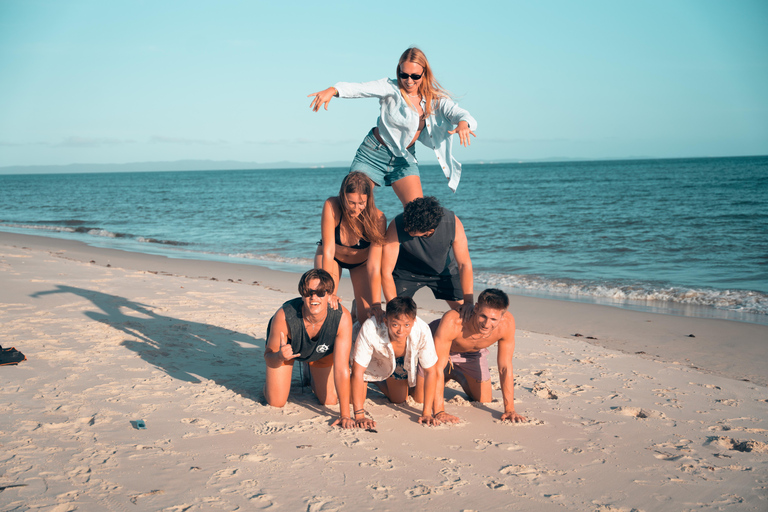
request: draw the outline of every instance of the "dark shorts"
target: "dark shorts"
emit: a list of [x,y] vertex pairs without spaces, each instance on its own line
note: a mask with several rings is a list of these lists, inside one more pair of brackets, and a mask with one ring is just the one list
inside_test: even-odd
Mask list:
[[486,347],[476,352],[450,353],[449,358],[449,363],[446,369],[451,372],[459,372],[479,382],[489,381],[491,377],[488,362],[488,357],[489,351]]
[[[490,373],[488,361],[489,348],[484,348],[478,351],[460,353],[452,351],[449,355],[449,360],[445,370],[446,375],[452,372],[459,372],[480,382],[484,382],[490,380]],[[430,330],[434,338],[441,320],[437,319],[429,323]]]
[[397,296],[404,297],[412,297],[420,288],[427,287],[431,289],[435,298],[441,300],[458,301],[463,299],[463,293],[459,276],[458,274],[446,274],[435,276],[422,275],[396,269],[392,273],[396,288]]

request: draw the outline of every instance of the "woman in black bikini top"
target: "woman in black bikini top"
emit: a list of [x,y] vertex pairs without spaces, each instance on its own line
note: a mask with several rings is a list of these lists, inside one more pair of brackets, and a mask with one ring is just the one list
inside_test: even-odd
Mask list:
[[[382,248],[386,226],[386,216],[376,208],[373,196],[374,182],[362,172],[355,171],[348,174],[343,180],[338,197],[331,197],[326,200],[323,209],[321,221],[322,240],[318,243],[318,247],[315,257],[315,268],[326,270],[333,278],[337,293],[342,269],[348,269],[353,287],[358,319],[362,322],[371,315],[371,305],[377,305],[380,310],[381,284],[380,266]],[[330,301],[333,306],[341,299],[336,295],[332,295]]]

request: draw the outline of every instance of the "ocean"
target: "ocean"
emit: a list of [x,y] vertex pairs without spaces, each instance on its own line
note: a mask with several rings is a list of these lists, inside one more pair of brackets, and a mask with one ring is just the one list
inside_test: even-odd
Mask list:
[[[768,324],[768,157],[537,163],[465,164],[457,194],[452,193],[437,166],[421,166],[424,194],[433,195],[460,217],[467,233],[476,280],[517,294],[597,303],[669,314],[710,317]],[[89,174],[0,175],[0,231],[75,239],[97,246],[184,258],[210,259],[261,265],[299,273],[310,267],[320,232],[320,215],[324,199],[336,194],[347,168],[308,168],[300,169],[168,172],[132,172]],[[390,221],[402,209],[391,188],[377,189],[376,203]]]

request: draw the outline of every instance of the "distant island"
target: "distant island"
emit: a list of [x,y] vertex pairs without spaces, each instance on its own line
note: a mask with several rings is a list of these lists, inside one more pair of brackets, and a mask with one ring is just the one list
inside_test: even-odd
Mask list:
[[[266,163],[247,162],[226,160],[221,161],[209,160],[179,160],[177,161],[143,162],[116,164],[85,164],[8,166],[0,167],[0,175],[17,174],[97,173],[120,172],[209,171],[271,169],[315,168],[344,168],[350,165],[350,161],[340,161],[320,163],[306,163],[285,161]],[[525,163],[574,162],[667,159],[663,158],[644,156],[629,156],[621,158],[585,158],[555,157],[535,159],[529,159],[467,160],[462,163],[467,165],[503,164],[508,163]],[[438,164],[425,163],[421,165],[429,166]],[[709,158],[707,157],[690,157],[694,158]]]

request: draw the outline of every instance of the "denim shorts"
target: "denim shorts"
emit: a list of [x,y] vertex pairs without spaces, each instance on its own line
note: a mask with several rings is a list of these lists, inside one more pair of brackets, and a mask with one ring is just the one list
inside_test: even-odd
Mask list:
[[[380,186],[384,185],[391,186],[394,182],[411,175],[419,176],[419,169],[417,164],[408,162],[404,157],[395,157],[388,147],[377,140],[372,129],[367,135],[359,147],[350,168],[350,172],[361,171],[373,180],[376,185]],[[408,150],[415,158],[415,143]]]

